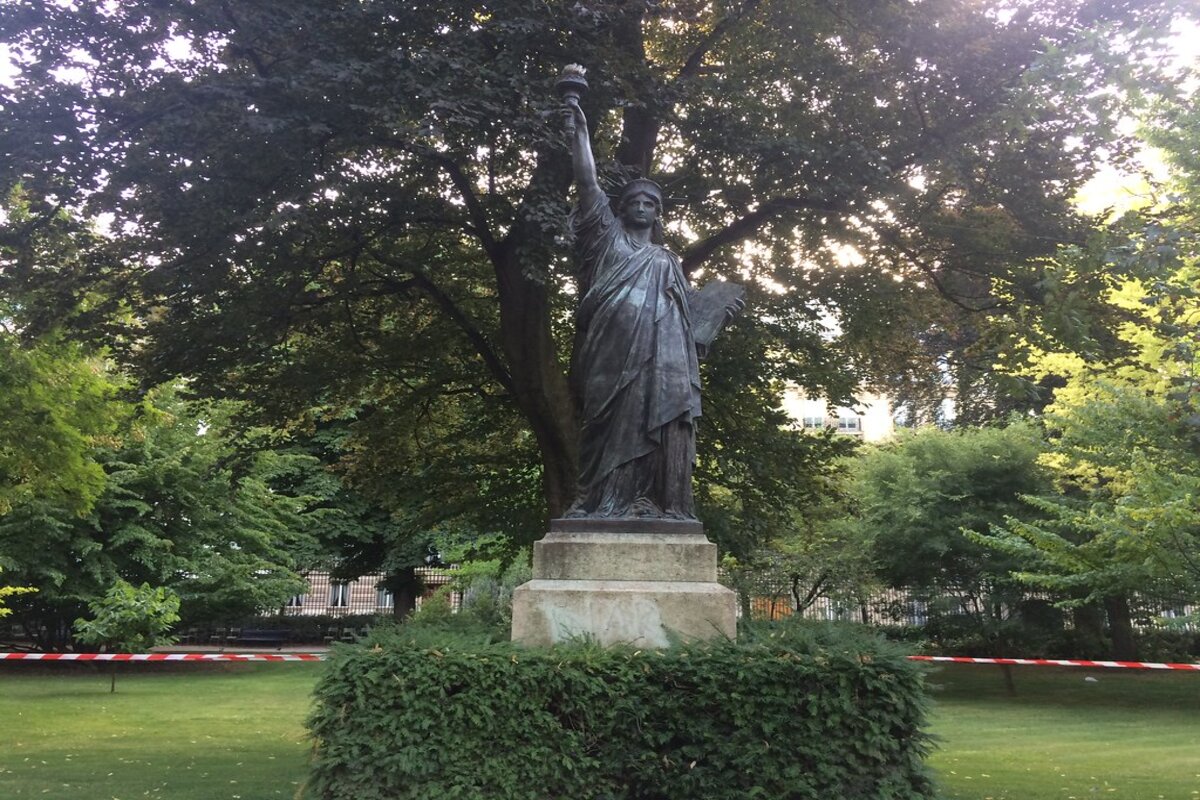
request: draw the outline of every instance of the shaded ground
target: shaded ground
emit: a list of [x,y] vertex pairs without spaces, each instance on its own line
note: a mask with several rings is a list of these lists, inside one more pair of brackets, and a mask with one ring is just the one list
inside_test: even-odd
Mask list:
[[[109,694],[107,665],[0,663],[0,798],[55,798],[59,800],[160,797],[181,800],[291,798],[304,779],[309,748],[303,725],[312,686],[323,665],[319,663],[161,664],[119,664],[117,694]],[[1200,673],[1158,673],[1025,667],[1012,669],[1017,693],[1010,697],[998,666],[953,665],[929,670],[936,703],[933,730],[943,741],[930,762],[940,775],[945,800],[1060,800],[1104,798],[1183,800],[1200,799]]]

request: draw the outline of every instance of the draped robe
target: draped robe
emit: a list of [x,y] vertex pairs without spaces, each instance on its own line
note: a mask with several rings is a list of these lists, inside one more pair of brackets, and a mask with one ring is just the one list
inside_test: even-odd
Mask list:
[[698,361],[689,308],[692,292],[677,256],[661,245],[640,243],[627,233],[602,196],[575,212],[573,223],[580,265],[581,300],[578,312],[574,368],[583,408],[579,497],[567,516],[696,518],[690,480],[695,458],[695,420],[701,413]]

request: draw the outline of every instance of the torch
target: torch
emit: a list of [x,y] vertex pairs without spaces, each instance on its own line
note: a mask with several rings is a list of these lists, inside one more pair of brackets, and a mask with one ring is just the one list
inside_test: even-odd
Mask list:
[[[580,99],[589,87],[585,77],[585,68],[577,64],[569,64],[563,68],[561,75],[555,86],[555,90],[565,105],[578,107]],[[574,118],[570,118],[565,125],[568,136],[573,136],[575,132]]]

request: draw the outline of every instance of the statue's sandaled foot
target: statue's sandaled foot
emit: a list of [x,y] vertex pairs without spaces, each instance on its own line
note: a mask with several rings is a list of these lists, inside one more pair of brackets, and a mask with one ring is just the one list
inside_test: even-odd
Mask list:
[[629,507],[629,516],[637,518],[651,518],[658,519],[664,516],[662,509],[650,499],[644,497],[640,497]]

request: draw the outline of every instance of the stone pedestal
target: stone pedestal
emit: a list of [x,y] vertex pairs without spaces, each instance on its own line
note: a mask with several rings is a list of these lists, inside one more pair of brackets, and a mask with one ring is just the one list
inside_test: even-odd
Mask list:
[[673,641],[736,636],[736,600],[733,592],[717,583],[717,547],[706,539],[701,523],[668,520],[612,519],[553,519],[548,535],[534,545],[533,580],[514,590],[512,640],[531,645],[546,645],[582,636],[606,645],[622,643],[637,647],[666,647]]

